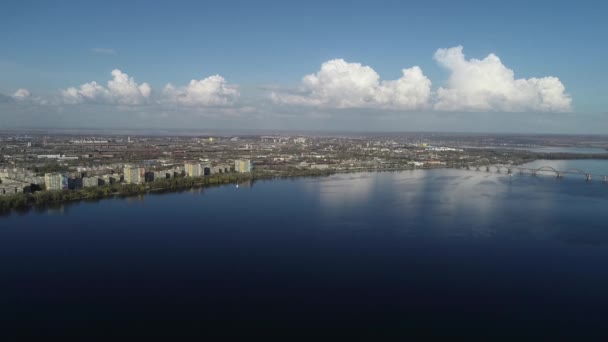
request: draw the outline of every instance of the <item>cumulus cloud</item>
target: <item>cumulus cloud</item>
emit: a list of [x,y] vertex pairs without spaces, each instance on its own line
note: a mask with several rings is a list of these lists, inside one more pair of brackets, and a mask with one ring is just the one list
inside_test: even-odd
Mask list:
[[[400,78],[392,80],[383,80],[372,67],[339,59],[330,60],[322,64],[317,72],[304,76],[299,87],[291,90],[283,88],[269,89],[271,101],[277,104],[295,105],[307,110],[327,109],[330,114],[334,108],[342,109],[355,108],[378,110],[419,111],[492,112],[568,112],[572,110],[571,99],[561,81],[556,77],[524,78],[516,79],[513,70],[506,67],[496,55],[491,54],[482,59],[466,59],[461,46],[438,50],[434,56],[435,61],[450,72],[445,85],[433,91],[431,82],[417,65],[403,70]],[[203,108],[213,108],[217,112],[240,112],[246,112],[239,105],[239,88],[218,75],[192,80],[187,84],[176,87],[170,83],[154,93],[148,83],[138,83],[127,74],[115,68],[111,73],[112,77],[105,85],[94,81],[61,90],[60,96],[47,100],[31,95],[27,89],[20,89],[10,96],[0,96],[0,102],[21,102],[27,104],[65,104],[98,103],[129,106],[150,105],[174,109],[179,106],[186,111],[194,111]],[[256,102],[255,106],[263,106],[269,103]]]
[[137,84],[134,79],[120,70],[116,69],[111,72],[113,79],[109,81],[105,87],[95,82],[95,81],[83,84],[79,88],[71,87],[61,91],[62,98],[64,103],[71,104],[83,103],[87,102],[92,103],[108,103],[126,105],[139,105],[147,103],[151,93],[151,88],[148,83]]
[[26,89],[21,88],[19,89],[13,93],[11,97],[15,100],[21,102],[19,101],[24,101],[28,99],[31,95],[31,93]]
[[322,64],[321,69],[316,73],[308,75],[303,78],[301,87],[296,93],[276,92],[271,92],[271,98],[275,103],[340,108],[378,108],[408,110],[421,109],[427,106],[431,91],[431,81],[425,76],[420,68],[416,66],[402,70],[402,77],[396,80],[382,81],[380,77],[371,67],[356,63],[349,63],[342,59],[334,59]]
[[14,92],[10,95],[0,94],[0,103],[10,103],[24,105],[48,105],[53,103],[47,99],[37,96],[32,95],[28,89],[20,88]]
[[452,48],[436,50],[434,58],[439,64],[449,70],[450,74],[446,87],[440,87],[437,91],[434,109],[444,111],[486,111],[519,112],[535,111],[550,112],[566,112],[571,111],[571,97],[565,93],[565,87],[557,77],[551,77],[520,79],[515,79],[513,70],[507,68],[495,54],[491,54],[481,60],[477,59],[465,59],[462,45]]
[[163,91],[164,101],[170,104],[193,107],[198,106],[225,106],[234,104],[235,100],[240,95],[236,86],[227,84],[226,80],[222,77],[218,75],[214,75],[200,80],[191,80],[189,84],[180,87],[176,87],[169,83],[165,87]]

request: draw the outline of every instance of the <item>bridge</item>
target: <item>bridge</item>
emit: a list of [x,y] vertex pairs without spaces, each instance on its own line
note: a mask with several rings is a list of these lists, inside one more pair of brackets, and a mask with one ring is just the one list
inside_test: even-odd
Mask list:
[[553,174],[558,178],[563,178],[567,174],[571,174],[580,175],[584,177],[586,181],[590,181],[594,178],[601,179],[605,182],[608,182],[608,175],[594,175],[588,172],[576,168],[568,169],[564,171],[556,169],[550,166],[544,166],[537,168],[533,168],[509,165],[476,165],[474,166],[468,165],[463,167],[468,170],[484,171],[489,172],[495,172],[500,173],[505,172],[510,175],[516,172],[522,174],[526,173],[535,176],[540,173],[548,173]]

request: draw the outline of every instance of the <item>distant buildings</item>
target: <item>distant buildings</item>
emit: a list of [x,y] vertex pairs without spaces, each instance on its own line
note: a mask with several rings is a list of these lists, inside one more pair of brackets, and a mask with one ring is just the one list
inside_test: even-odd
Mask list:
[[76,156],[68,156],[61,154],[54,154],[52,155],[37,155],[37,158],[40,159],[48,159],[67,160],[76,160],[80,159]]
[[58,191],[68,189],[68,179],[65,175],[58,173],[46,173],[44,177],[44,181],[46,190],[51,191]]
[[0,178],[2,181],[9,180],[13,182],[18,182],[31,184],[38,185],[44,185],[44,177],[40,176],[36,176],[34,172],[21,168],[13,168],[11,169],[0,169]]
[[245,173],[252,172],[253,170],[253,161],[246,159],[242,159],[244,160],[235,160],[235,171],[241,173]]
[[125,166],[123,170],[124,178],[124,182],[127,184],[140,184],[144,182],[145,178],[145,170],[144,168],[129,166]]
[[426,160],[428,161],[424,161],[424,166],[430,167],[433,166],[439,166],[444,165],[446,164],[438,160]]
[[312,169],[325,170],[329,169],[329,165],[327,164],[311,164],[310,167]]
[[74,139],[69,141],[71,142],[69,143],[76,144],[108,144],[108,140],[104,140],[86,139]]
[[186,176],[191,177],[200,177],[204,175],[204,167],[199,162],[189,161],[191,162],[187,162],[184,164],[185,172]]

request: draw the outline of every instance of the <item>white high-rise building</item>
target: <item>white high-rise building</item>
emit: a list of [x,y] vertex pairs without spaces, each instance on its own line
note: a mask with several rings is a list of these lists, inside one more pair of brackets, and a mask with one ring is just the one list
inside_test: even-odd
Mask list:
[[194,162],[190,161],[192,162],[186,162],[184,165],[186,176],[193,177],[200,177],[204,175],[204,167],[198,162]]
[[253,172],[253,161],[249,160],[250,159],[247,159],[243,160],[235,160],[235,171],[241,173]]
[[67,178],[66,176],[59,173],[46,173],[44,177],[44,179],[46,190],[51,191],[56,191],[60,190],[67,189]]
[[140,184],[144,182],[145,176],[145,170],[146,169],[137,167],[129,166],[125,166],[123,170],[124,178],[124,182],[127,184]]

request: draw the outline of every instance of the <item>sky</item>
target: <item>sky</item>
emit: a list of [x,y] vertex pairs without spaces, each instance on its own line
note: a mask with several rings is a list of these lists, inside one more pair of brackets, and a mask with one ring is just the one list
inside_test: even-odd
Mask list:
[[607,2],[601,1],[240,1],[15,1],[4,1],[0,13],[0,128],[120,128],[157,129],[161,128],[366,131],[426,131],[594,134],[608,133],[608,44]]

